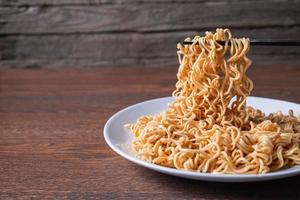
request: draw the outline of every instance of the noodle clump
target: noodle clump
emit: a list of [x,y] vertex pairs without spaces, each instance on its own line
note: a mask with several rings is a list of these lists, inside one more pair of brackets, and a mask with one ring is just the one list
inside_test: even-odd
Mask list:
[[[290,110],[289,115],[284,115],[280,112],[274,113],[267,116],[259,110],[246,106],[246,99],[253,88],[253,83],[245,74],[252,62],[245,56],[250,48],[249,39],[243,38],[233,38],[228,29],[217,29],[215,33],[207,32],[204,37],[196,36],[191,40],[187,37],[186,41],[192,41],[192,45],[184,45],[178,44],[178,55],[180,65],[177,76],[176,90],[172,93],[176,100],[169,104],[166,110],[157,115],[140,117],[136,123],[128,126],[134,134],[135,138],[132,145],[138,157],[149,162],[160,165],[184,170],[202,172],[238,174],[255,174],[273,171],[300,163],[300,122]],[[225,45],[221,45],[216,41],[225,41]]]

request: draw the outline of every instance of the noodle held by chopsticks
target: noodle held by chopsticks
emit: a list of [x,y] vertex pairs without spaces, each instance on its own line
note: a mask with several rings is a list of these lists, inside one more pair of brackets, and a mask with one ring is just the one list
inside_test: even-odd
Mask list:
[[[217,29],[215,33],[207,32],[204,37],[197,36],[192,39],[193,45],[184,45],[178,44],[178,54],[180,66],[178,70],[176,88],[173,94],[175,101],[169,104],[166,110],[157,115],[140,117],[136,123],[129,126],[135,136],[132,146],[139,158],[149,162],[164,166],[191,171],[242,174],[253,174],[271,172],[289,166],[300,164],[300,121],[293,115],[292,110],[287,116],[279,112],[267,116],[259,110],[246,106],[246,100],[253,88],[253,83],[245,73],[252,63],[246,56],[250,47],[248,38],[233,38],[228,29]],[[225,45],[218,44],[217,40],[226,41]],[[227,42],[231,42],[230,47]]]

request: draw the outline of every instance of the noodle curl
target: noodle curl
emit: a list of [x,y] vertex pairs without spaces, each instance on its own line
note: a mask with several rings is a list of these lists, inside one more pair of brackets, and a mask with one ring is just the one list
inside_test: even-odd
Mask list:
[[[207,32],[204,37],[196,36],[192,40],[187,37],[186,41],[192,41],[193,45],[186,45],[178,44],[178,56],[180,65],[177,75],[178,80],[173,94],[175,101],[169,104],[166,110],[157,115],[140,117],[136,123],[129,126],[135,136],[132,146],[139,158],[152,163],[168,167],[191,171],[217,173],[242,174],[254,174],[265,173],[294,165],[300,164],[300,120],[295,117],[292,111],[288,115],[284,115],[280,112],[274,113],[267,116],[259,110],[246,106],[246,100],[253,88],[253,83],[246,74],[251,62],[246,55],[250,48],[249,39],[245,38],[233,38],[229,29],[217,29],[215,33]],[[216,41],[225,41],[225,45],[221,45]]]

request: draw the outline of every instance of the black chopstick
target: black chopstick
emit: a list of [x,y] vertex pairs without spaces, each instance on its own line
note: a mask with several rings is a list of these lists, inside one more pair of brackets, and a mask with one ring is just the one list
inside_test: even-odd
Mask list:
[[[300,46],[300,40],[274,40],[268,39],[270,40],[262,39],[251,39],[250,41],[250,45],[253,46]],[[191,41],[184,41],[183,44],[188,44],[186,45],[193,44],[193,42]],[[225,45],[225,41],[216,41],[221,45]],[[230,46],[230,41],[229,44]]]

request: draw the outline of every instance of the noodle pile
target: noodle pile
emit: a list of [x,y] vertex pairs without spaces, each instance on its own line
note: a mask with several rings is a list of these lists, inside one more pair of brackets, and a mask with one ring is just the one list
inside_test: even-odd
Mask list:
[[[192,41],[193,45],[184,45],[178,44],[178,54],[180,65],[177,76],[176,90],[172,93],[176,100],[169,104],[166,110],[157,115],[140,117],[136,123],[128,126],[134,134],[135,138],[132,145],[139,158],[155,164],[184,170],[202,172],[238,174],[253,174],[264,173],[295,165],[300,163],[300,120],[295,117],[291,110],[288,115],[284,115],[280,112],[274,113],[267,116],[259,110],[246,106],[246,99],[253,88],[253,84],[246,74],[251,62],[246,56],[250,47],[248,38],[233,38],[228,29],[217,29],[215,33],[207,32],[204,37],[197,36],[191,40],[187,37],[187,41]],[[220,45],[216,41],[225,41],[225,45]]]

